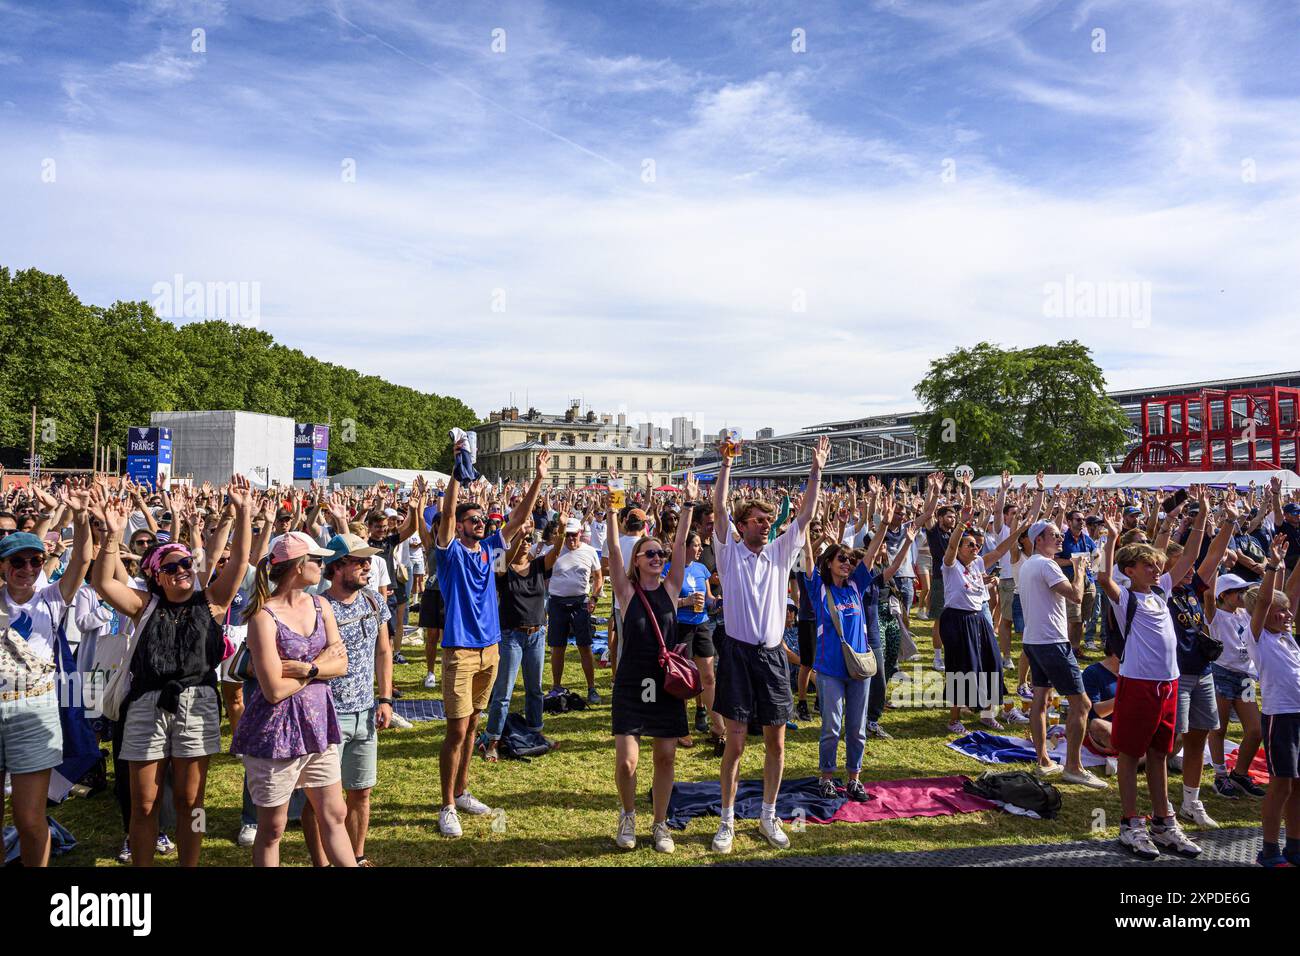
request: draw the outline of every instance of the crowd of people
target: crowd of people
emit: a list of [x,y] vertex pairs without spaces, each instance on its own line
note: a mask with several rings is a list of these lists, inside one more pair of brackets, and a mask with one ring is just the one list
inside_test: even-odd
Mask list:
[[[1207,745],[1217,798],[1261,799],[1262,866],[1300,865],[1300,671],[1293,612],[1300,595],[1300,494],[1271,484],[1162,493],[1015,485],[1006,473],[994,494],[935,473],[921,482],[823,481],[829,441],[821,439],[800,488],[735,486],[727,445],[710,488],[688,475],[676,491],[550,487],[545,449],[528,484],[489,481],[459,467],[447,482],[398,490],[254,489],[239,475],[222,487],[162,481],[147,487],[104,476],[33,482],[6,492],[0,511],[0,761],[25,866],[45,865],[51,848],[44,810],[52,771],[64,761],[69,677],[80,678],[99,739],[109,744],[123,831],[121,861],[148,867],[159,852],[198,865],[209,759],[222,751],[223,712],[245,775],[240,842],[259,866],[277,866],[286,823],[300,817],[314,864],[364,867],[380,730],[411,725],[394,711],[394,674],[414,607],[426,651],[425,689],[441,691],[445,723],[439,755],[438,832],[461,838],[461,816],[492,813],[469,789],[476,756],[499,760],[516,682],[523,677],[523,727],[541,739],[551,702],[575,696],[565,685],[566,649],[575,644],[587,706],[601,705],[596,668],[614,669],[609,714],[617,848],[634,850],[641,738],[652,742],[652,847],[673,853],[667,819],[678,748],[708,746],[719,760],[721,810],[712,850],[732,851],[740,761],[749,737],[761,738],[764,757],[758,835],[777,850],[791,844],[777,813],[790,722],[820,720],[818,770],[822,795],[869,802],[867,741],[891,737],[880,723],[891,692],[912,678],[900,665],[917,660],[916,621],[930,620],[946,704],[934,731],[961,737],[969,719],[990,730],[1025,725],[1044,780],[1099,791],[1110,787],[1083,759],[1113,760],[1122,808],[1119,843],[1141,858],[1202,852],[1183,826],[1216,827],[1201,797]],[[612,596],[606,651],[597,652],[595,610],[607,585]],[[1262,746],[1270,779],[1263,788],[1246,772]],[[1065,761],[1057,762],[1053,723],[1064,711]],[[1234,714],[1242,736],[1230,763],[1226,732]],[[1169,773],[1181,774],[1181,803],[1170,803]],[[1139,773],[1145,775],[1149,814],[1140,811]]]

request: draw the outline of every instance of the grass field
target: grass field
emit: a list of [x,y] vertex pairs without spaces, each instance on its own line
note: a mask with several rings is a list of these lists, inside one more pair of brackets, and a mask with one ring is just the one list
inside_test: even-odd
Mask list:
[[[583,712],[546,718],[546,734],[561,743],[561,748],[528,764],[510,760],[490,765],[476,757],[470,774],[470,791],[492,807],[505,810],[494,828],[492,819],[462,815],[463,839],[446,840],[437,833],[437,753],[445,726],[437,721],[381,733],[378,785],[374,792],[367,855],[379,866],[473,865],[656,866],[712,863],[717,857],[708,849],[717,818],[699,819],[676,836],[676,854],[658,854],[649,846],[651,765],[645,752],[639,777],[638,849],[629,853],[617,851],[612,840],[618,816],[607,703]],[[1109,792],[1094,792],[1078,786],[1062,785],[1063,808],[1058,820],[1044,821],[991,812],[860,824],[811,825],[791,834],[791,854],[830,854],[938,849],[955,847],[1115,838],[1119,822],[1119,800],[1113,776]],[[886,708],[882,723],[895,739],[868,743],[863,770],[864,781],[980,773],[985,766],[946,747],[946,709]],[[223,753],[212,761],[207,788],[207,830],[202,863],[208,866],[248,866],[252,852],[237,846],[242,768],[237,759]],[[73,799],[50,811],[80,842],[75,852],[53,862],[56,866],[115,865],[123,835],[112,795],[104,793],[89,799]],[[816,774],[819,725],[816,719],[787,734],[786,779]],[[1211,815],[1223,826],[1259,824],[1259,800],[1225,801],[1213,793],[1208,767],[1201,793]],[[719,762],[708,745],[678,751],[676,779],[694,781],[716,779]],[[417,644],[405,648],[411,663],[398,668],[398,685],[410,698],[440,694],[422,689],[424,650]],[[757,834],[757,821],[739,821],[732,859],[766,858],[775,853]],[[300,829],[285,835],[283,865],[309,865]],[[762,741],[752,737],[742,762],[742,779],[761,777]],[[931,623],[913,618],[913,629],[927,666],[931,658]],[[571,648],[565,674],[570,687],[583,684],[576,654]],[[612,673],[598,669],[598,692],[608,702]],[[512,709],[522,711],[522,681],[518,682]],[[1181,800],[1181,784],[1171,783],[1171,800]],[[1240,725],[1232,724],[1229,738],[1239,738]],[[169,866],[175,855],[158,863]]]

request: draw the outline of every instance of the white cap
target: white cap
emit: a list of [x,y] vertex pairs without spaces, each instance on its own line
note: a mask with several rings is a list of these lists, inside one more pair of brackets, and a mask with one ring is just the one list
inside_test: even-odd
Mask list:
[[390,508],[384,508],[383,514],[387,517],[400,517],[399,512],[394,509]]
[[1039,536],[1048,529],[1056,530],[1056,526],[1052,522],[1041,520],[1034,523],[1029,529],[1027,533],[1030,540],[1031,544],[1035,544]]
[[565,531],[566,534],[582,533],[583,528],[582,522],[577,519],[571,518],[566,522]]
[[1228,591],[1252,588],[1252,584],[1239,576],[1234,574],[1225,574],[1218,577],[1215,589],[1215,597],[1216,599]]

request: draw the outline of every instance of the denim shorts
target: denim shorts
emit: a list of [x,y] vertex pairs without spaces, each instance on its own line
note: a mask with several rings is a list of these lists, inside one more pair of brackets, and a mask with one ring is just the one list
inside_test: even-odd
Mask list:
[[1257,700],[1254,678],[1246,674],[1223,667],[1216,663],[1211,663],[1211,673],[1214,683],[1214,690],[1216,695],[1227,700],[1248,700],[1252,702]]
[[343,789],[348,791],[371,789],[377,784],[377,758],[378,744],[374,710],[337,714],[341,735],[340,763]]
[[158,707],[161,691],[150,691],[130,703],[126,713],[120,758],[127,761],[153,762],[167,758],[195,758],[215,755],[221,751],[220,714],[217,692],[212,687],[196,686],[182,689],[175,714]]
[[63,742],[57,693],[52,691],[46,694],[9,701],[0,701],[0,779],[6,771],[15,775],[41,772],[59,766],[63,761]]
[[1219,726],[1218,712],[1215,697],[1215,682],[1209,673],[1201,676],[1193,675],[1180,675],[1178,682],[1178,696],[1176,729],[1178,733],[1185,733],[1189,730],[1217,730]]
[[1023,648],[1030,665],[1032,687],[1053,687],[1059,695],[1068,696],[1085,693],[1080,670],[1071,645],[1067,642],[1047,644],[1024,644]]

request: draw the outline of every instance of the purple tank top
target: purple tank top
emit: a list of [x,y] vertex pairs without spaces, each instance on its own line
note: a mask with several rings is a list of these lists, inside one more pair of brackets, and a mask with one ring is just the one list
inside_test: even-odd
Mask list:
[[[271,704],[264,698],[256,681],[245,682],[245,711],[239,722],[231,747],[232,753],[262,758],[287,759],[324,751],[331,745],[342,741],[328,681],[313,681],[297,693],[276,704]],[[266,609],[275,621],[277,650],[281,659],[309,662],[320,654],[327,642],[319,598],[313,594],[312,598],[316,611],[316,625],[311,635],[304,637],[286,626],[270,609]]]

